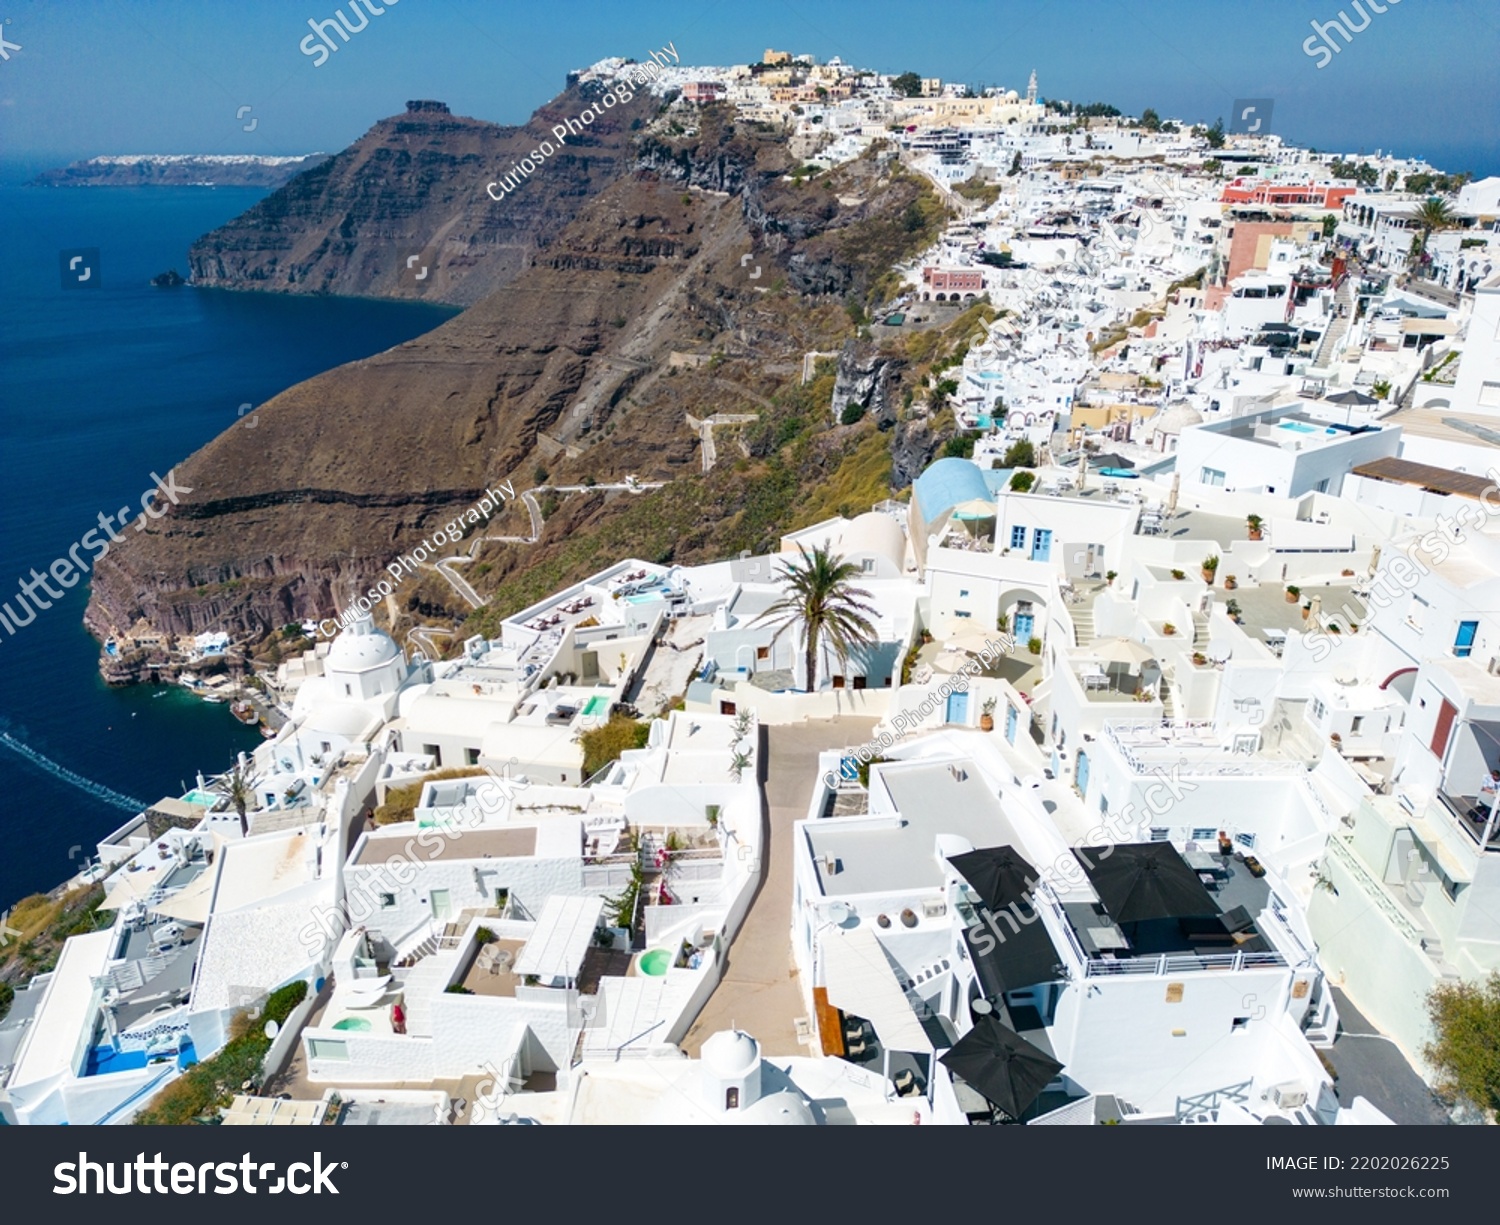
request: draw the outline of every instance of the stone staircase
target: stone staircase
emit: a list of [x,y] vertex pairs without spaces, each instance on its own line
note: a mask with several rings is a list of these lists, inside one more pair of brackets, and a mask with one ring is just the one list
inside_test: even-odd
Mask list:
[[1338,352],[1338,348],[1352,323],[1354,277],[1345,277],[1335,294],[1334,303],[1342,309],[1342,313],[1335,316],[1330,322],[1322,337],[1313,359],[1313,367],[1325,368]]

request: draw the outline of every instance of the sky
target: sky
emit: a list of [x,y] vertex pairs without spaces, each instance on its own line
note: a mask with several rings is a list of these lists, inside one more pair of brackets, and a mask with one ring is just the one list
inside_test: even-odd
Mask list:
[[[565,72],[609,56],[642,58],[671,41],[687,65],[751,62],[768,46],[898,72],[1023,90],[1033,68],[1043,97],[1108,101],[1130,115],[1147,108],[1193,122],[1228,121],[1236,99],[1272,98],[1270,129],[1299,144],[1351,153],[1383,150],[1427,158],[1445,170],[1500,174],[1500,5],[1493,0],[1384,0],[1385,13],[1351,0],[1155,0],[1134,4],[1065,0],[853,0],[644,0],[547,0],[394,0],[321,65],[298,49],[313,20],[326,20],[345,0],[7,0],[0,29],[0,159],[44,166],[104,153],[299,153],[342,150],[382,117],[401,112],[408,98],[440,99],[457,114],[514,124],[563,88]],[[1332,56],[1307,50],[1313,21],[1326,22],[1342,12],[1368,23]]]

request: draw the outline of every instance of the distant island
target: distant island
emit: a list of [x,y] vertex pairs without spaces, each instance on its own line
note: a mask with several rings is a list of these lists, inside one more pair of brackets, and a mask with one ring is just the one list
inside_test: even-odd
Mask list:
[[322,153],[294,156],[217,155],[119,155],[94,157],[41,173],[28,186],[77,187],[104,186],[247,186],[277,189],[295,176],[328,160],[331,155]]
[[188,283],[175,268],[151,278],[150,283],[153,287],[178,287]]

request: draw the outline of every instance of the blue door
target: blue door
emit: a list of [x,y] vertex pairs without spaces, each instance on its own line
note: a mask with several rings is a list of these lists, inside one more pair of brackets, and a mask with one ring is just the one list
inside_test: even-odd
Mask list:
[[1015,744],[1018,725],[1018,712],[1014,705],[1007,704],[1007,711],[1005,729],[1005,737],[1010,744]]
[[1076,765],[1076,785],[1081,795],[1087,797],[1089,773],[1089,763],[1086,753],[1080,750],[1077,756]]
[[1476,636],[1478,621],[1462,621],[1459,625],[1454,647],[1454,656],[1461,658],[1471,657],[1473,644]]
[[950,692],[947,700],[946,719],[948,723],[967,724],[968,692]]
[[1033,531],[1033,543],[1031,555],[1031,560],[1046,562],[1050,560],[1050,554],[1052,531],[1038,528]]
[[1014,618],[1015,636],[1017,643],[1025,644],[1033,636],[1034,618],[1032,614],[1017,613]]

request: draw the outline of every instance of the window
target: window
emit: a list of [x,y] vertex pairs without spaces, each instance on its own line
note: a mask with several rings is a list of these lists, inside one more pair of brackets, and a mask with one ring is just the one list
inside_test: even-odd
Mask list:
[[1215,838],[1217,831],[1215,827],[1194,827],[1191,832],[1191,839],[1194,841],[1211,841]]
[[865,558],[861,560],[861,572],[864,574],[871,574],[875,572],[876,566],[875,558]]
[[1456,657],[1463,658],[1469,657],[1472,653],[1473,646],[1477,633],[1478,622],[1473,620],[1467,620],[1459,623],[1453,650]]
[[834,675],[832,678],[832,687],[835,689],[841,689],[845,688],[845,677],[842,675]]
[[397,896],[393,893],[382,893],[379,895],[381,907],[386,909],[395,907],[397,903]]
[[466,764],[470,766],[476,766],[479,764],[480,752],[479,748],[465,748]]
[[349,1057],[347,1043],[343,1040],[308,1038],[309,1057],[315,1059],[347,1061]]
[[1310,713],[1314,723],[1321,724],[1324,720],[1326,713],[1326,708],[1321,699],[1315,697],[1310,700]]
[[1361,731],[1364,720],[1364,716],[1353,716],[1350,729],[1351,735],[1358,735]]
[[1170,829],[1162,827],[1152,827],[1150,830],[1150,841],[1155,842],[1164,842],[1168,841]]
[[770,647],[758,647],[756,650],[756,657],[757,661],[770,659]]
[[352,687],[350,683],[345,683],[344,687],[345,691],[345,696],[352,696]]
[[435,744],[423,744],[423,754],[440,762],[440,747]]
[[959,598],[968,598],[970,594],[969,589],[960,589],[959,594]]
[[954,613],[955,617],[959,619],[972,619],[972,613],[967,610],[959,610]]
[[1013,549],[1024,549],[1026,543],[1027,529],[1023,526],[1018,525],[1011,528],[1010,541],[1010,547]]
[[1428,605],[1420,596],[1413,594],[1409,605],[1406,619],[1409,625],[1420,632],[1423,628]]
[[867,688],[867,676],[859,675],[852,678],[852,688],[855,690],[863,690]]
[[1256,838],[1255,833],[1236,833],[1235,838],[1236,843],[1248,849],[1254,849]]
[[1210,486],[1221,487],[1225,486],[1225,475],[1224,471],[1203,467],[1200,472],[1200,483]]
[[1315,491],[1327,493],[1329,481],[1327,477],[1318,481],[1315,485]]
[[1251,1018],[1247,1017],[1232,1017],[1231,1032],[1239,1031],[1248,1029]]
[[323,754],[327,754],[331,752],[331,742],[325,740],[321,742],[321,751]]

